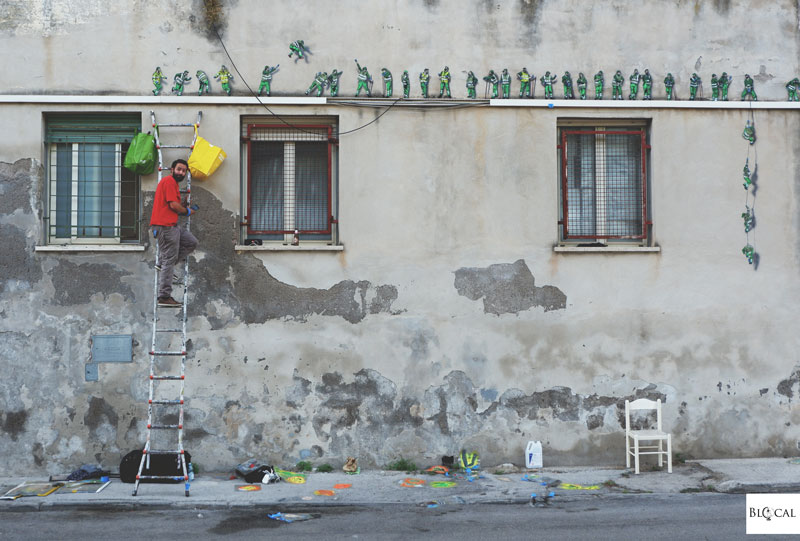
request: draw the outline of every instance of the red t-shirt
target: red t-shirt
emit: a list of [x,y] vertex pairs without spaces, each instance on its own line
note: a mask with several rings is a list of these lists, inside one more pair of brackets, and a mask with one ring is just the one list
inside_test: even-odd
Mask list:
[[169,202],[181,202],[178,182],[170,175],[163,178],[159,183],[156,189],[151,217],[150,225],[163,226],[173,226],[177,224],[178,214],[170,208]]

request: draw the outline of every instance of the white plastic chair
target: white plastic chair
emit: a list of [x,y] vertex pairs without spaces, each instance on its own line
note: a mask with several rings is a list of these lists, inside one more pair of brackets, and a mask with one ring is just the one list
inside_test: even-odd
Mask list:
[[[666,455],[669,474],[672,473],[671,434],[662,431],[661,399],[655,401],[642,398],[632,402],[625,400],[626,459],[626,467],[630,468],[630,458],[634,457],[636,475],[640,473],[640,455],[658,455],[658,465],[663,467],[663,459]],[[630,412],[641,410],[656,410],[657,429],[651,429],[635,430],[631,428]],[[657,444],[640,445],[644,442],[657,442]],[[662,446],[666,440],[666,451]]]

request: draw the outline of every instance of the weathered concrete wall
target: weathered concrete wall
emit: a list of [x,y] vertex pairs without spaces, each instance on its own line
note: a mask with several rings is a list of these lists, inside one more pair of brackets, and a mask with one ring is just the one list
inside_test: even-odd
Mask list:
[[[663,398],[676,452],[700,457],[795,454],[800,436],[800,367],[796,301],[800,298],[800,134],[796,111],[758,111],[757,272],[743,261],[741,168],[748,148],[741,136],[747,110],[604,109],[568,110],[497,108],[423,109],[395,108],[368,128],[342,137],[339,149],[339,216],[343,253],[235,253],[240,196],[239,124],[241,115],[266,113],[255,106],[204,105],[203,136],[226,149],[229,158],[217,174],[194,191],[202,210],[194,224],[201,243],[192,263],[186,447],[206,467],[227,467],[251,454],[285,464],[304,458],[336,463],[353,454],[366,466],[405,456],[424,461],[468,447],[478,449],[487,463],[520,462],[527,439],[542,439],[547,463],[621,463],[623,400],[643,396]],[[0,104],[0,168],[0,360],[7,378],[0,390],[0,449],[4,472],[63,471],[94,460],[113,468],[122,454],[143,444],[152,291],[153,253],[34,253],[41,240],[44,181],[43,111],[141,111],[146,126],[148,108],[140,105]],[[256,2],[224,2],[223,37],[254,83],[263,64],[282,62],[287,40],[305,36],[314,53],[308,64],[286,62],[274,91],[299,93],[317,69],[349,66],[355,54],[377,74],[380,63],[417,73],[422,67],[483,70],[492,67],[571,70],[633,66],[670,69],[685,81],[700,59],[702,71],[757,72],[762,63],[774,79],[757,79],[760,98],[783,99],[783,84],[797,68],[797,8],[794,2],[665,2],[645,10],[628,1],[586,7],[577,2],[420,2],[358,6],[364,33],[347,31],[349,5],[313,15],[298,2],[270,11],[268,28],[281,28],[280,36],[263,32]],[[0,19],[0,42],[22,52],[0,76],[5,93],[148,93],[151,69],[213,69],[226,61],[217,43],[202,32],[201,3],[110,6],[101,12],[88,0],[73,14],[59,3],[6,5]],[[643,118],[651,120],[652,213],[659,254],[556,254],[558,203],[556,136],[559,118]],[[102,363],[98,382],[83,381],[93,334],[132,334],[135,363]],[[272,107],[278,114],[337,115],[342,132],[365,123],[382,110],[329,105]],[[89,25],[120,51],[152,47],[152,56],[126,63],[78,37]],[[160,119],[192,120],[198,106],[156,105]],[[645,20],[669,21],[668,43],[655,41]],[[179,34],[180,22],[194,15],[196,33]],[[154,174],[141,182],[147,204],[154,188]],[[344,93],[354,90],[354,77],[344,77]],[[753,30],[739,39],[744,20]],[[81,60],[93,68],[78,75]],[[448,38],[438,30],[447,20]]]

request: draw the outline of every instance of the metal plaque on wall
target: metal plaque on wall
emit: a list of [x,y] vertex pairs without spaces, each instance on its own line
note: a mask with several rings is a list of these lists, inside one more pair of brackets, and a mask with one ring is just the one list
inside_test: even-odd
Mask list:
[[107,362],[132,362],[132,335],[92,335],[92,362],[96,363]]

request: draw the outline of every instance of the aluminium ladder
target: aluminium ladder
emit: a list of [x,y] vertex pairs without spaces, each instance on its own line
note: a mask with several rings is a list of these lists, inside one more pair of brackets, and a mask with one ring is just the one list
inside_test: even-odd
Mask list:
[[[190,484],[183,442],[184,402],[187,331],[187,315],[189,270],[188,257],[184,262],[184,271],[182,280],[173,284],[183,286],[183,295],[181,304],[175,308],[180,308],[180,327],[167,328],[158,326],[160,310],[174,310],[174,307],[159,307],[157,299],[160,263],[160,255],[158,241],[156,241],[156,268],[154,282],[152,333],[150,356],[147,432],[147,436],[132,495],[136,497],[141,480],[164,480],[185,481],[185,496],[189,496]],[[162,178],[162,171],[171,169],[165,165],[162,149],[193,149],[202,116],[202,111],[198,112],[196,123],[181,123],[157,124],[154,111],[150,111],[159,163],[158,170],[158,183]],[[161,127],[184,127],[193,128],[194,132],[191,145],[161,145],[159,133]],[[150,455],[174,455],[176,459],[174,475],[141,475],[145,469],[150,470]],[[168,431],[177,430],[177,448],[155,447],[153,435],[154,431]],[[179,397],[175,399],[157,398],[156,385],[164,381],[179,381]],[[180,369],[177,375],[156,374],[156,370],[163,370],[166,359],[180,357]],[[175,408],[178,407],[177,424],[158,421]],[[187,172],[187,187],[180,193],[185,193],[187,206],[191,203],[191,174]],[[169,339],[166,345],[158,346],[159,335],[166,335]],[[177,335],[180,335],[180,349],[173,349],[172,344]],[[191,215],[186,220],[186,229],[190,231]]]

